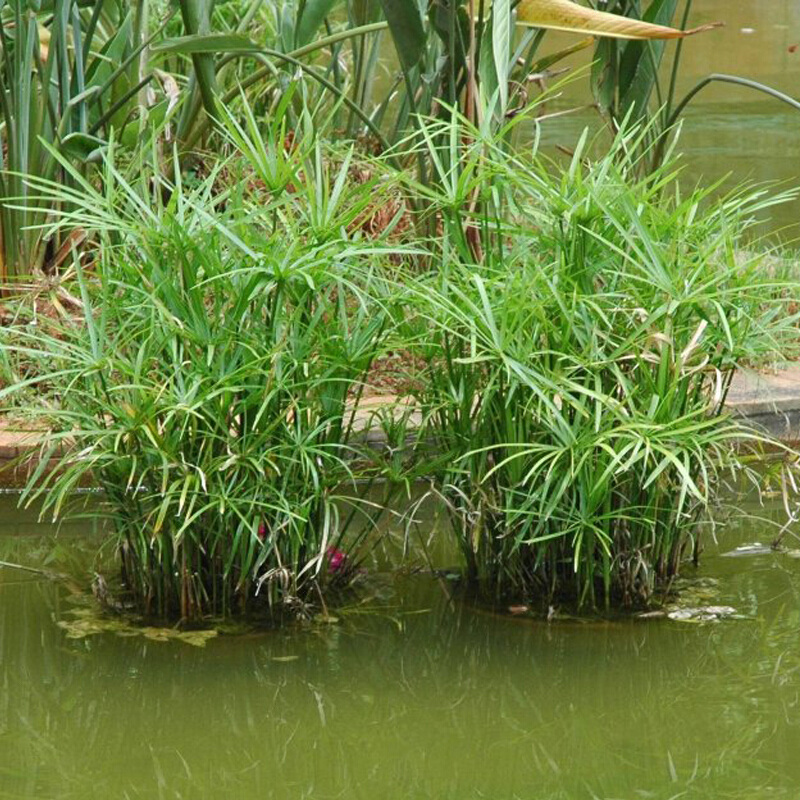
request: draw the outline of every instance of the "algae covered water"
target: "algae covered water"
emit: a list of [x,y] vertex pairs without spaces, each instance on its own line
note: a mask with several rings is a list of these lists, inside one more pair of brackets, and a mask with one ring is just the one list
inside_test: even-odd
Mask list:
[[[734,558],[721,555],[741,544],[767,540],[771,531],[752,519],[729,530],[722,545],[707,550],[697,579],[689,575],[691,601],[733,606],[744,619],[701,624],[666,620],[535,620],[493,615],[454,599],[447,580],[419,574],[396,578],[376,575],[369,600],[338,613],[338,621],[307,630],[219,635],[200,647],[167,636],[162,642],[127,629],[70,639],[83,605],[68,587],[9,569],[0,569],[0,798],[194,798],[289,799],[370,798],[492,799],[593,798],[797,798],[800,781],[800,559],[756,549]],[[57,545],[53,564],[85,569],[97,537],[79,524],[58,533],[17,512],[10,497],[0,507],[0,559],[36,564]]]

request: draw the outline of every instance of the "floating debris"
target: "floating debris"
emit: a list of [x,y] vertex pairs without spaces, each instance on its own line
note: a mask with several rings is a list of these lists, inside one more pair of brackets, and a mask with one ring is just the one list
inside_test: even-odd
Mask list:
[[719,621],[723,619],[743,619],[744,617],[738,614],[735,608],[728,606],[703,606],[694,608],[674,608],[667,611],[667,617],[672,620],[687,622],[712,622]]
[[637,619],[662,619],[667,616],[667,612],[663,610],[653,610],[651,611],[641,612],[635,615]]
[[766,555],[774,553],[775,549],[769,545],[766,545],[759,542],[755,542],[750,544],[741,545],[733,550],[722,554],[725,557],[742,557]]
[[795,559],[800,559],[800,549],[789,549],[782,546],[778,543],[771,545],[765,545],[758,542],[750,544],[743,545],[721,555],[728,557],[740,557],[770,555],[783,555]]
[[636,618],[641,620],[658,619],[669,619],[675,621],[700,623],[705,622],[714,622],[727,619],[747,619],[745,615],[739,614],[736,608],[720,603],[721,590],[718,579],[707,577],[679,578],[673,585],[672,602],[663,607],[636,613]]
[[216,637],[219,632],[215,629],[187,630],[137,625],[133,620],[107,617],[94,608],[78,608],[69,612],[75,619],[58,621],[56,625],[66,632],[67,639],[82,639],[95,635],[109,633],[125,638],[140,636],[151,641],[166,642],[179,642],[196,647],[204,647],[209,640]]

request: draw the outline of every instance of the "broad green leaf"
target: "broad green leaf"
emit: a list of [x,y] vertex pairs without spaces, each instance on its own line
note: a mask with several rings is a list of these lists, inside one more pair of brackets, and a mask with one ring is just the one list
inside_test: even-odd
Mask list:
[[104,43],[98,54],[89,61],[86,72],[86,86],[92,85],[101,86],[112,73],[117,65],[122,63],[129,48],[132,32],[132,20],[129,14],[114,36]]
[[[625,46],[619,66],[619,84],[620,112],[624,115],[630,108],[635,107],[637,117],[645,116],[649,99],[657,79],[657,72],[663,56],[665,45],[663,41],[652,42],[632,41]],[[653,0],[643,17],[644,21],[662,25],[671,23],[675,15],[678,0]]]
[[380,0],[387,21],[391,32],[398,55],[405,69],[409,70],[417,66],[425,49],[426,37],[422,19],[416,0]]
[[61,151],[72,158],[77,159],[85,163],[100,161],[103,151],[107,148],[108,143],[102,139],[85,133],[76,132],[68,135],[61,142],[60,147]]
[[351,15],[352,21],[355,26],[362,26],[376,21],[380,15],[380,5],[371,0],[350,0],[349,9]]
[[616,101],[618,85],[619,52],[620,44],[617,40],[607,37],[600,39],[595,50],[590,82],[592,93],[601,112],[607,113],[616,108]]
[[480,79],[479,86],[485,100],[487,101],[494,97],[498,91],[498,73],[495,64],[492,39],[488,36],[481,36],[481,48],[479,56],[479,75]]
[[302,9],[301,17],[298,21],[295,37],[296,46],[301,46],[306,44],[311,41],[326,18],[331,12],[338,0],[306,0],[305,4]]
[[684,31],[600,11],[579,5],[571,0],[522,0],[517,8],[517,23],[524,25],[559,30],[580,32],[600,36],[627,39],[677,39],[716,27],[716,23]]
[[[438,68],[440,72],[438,80],[446,81],[447,89],[440,89],[452,102],[458,87],[451,85],[452,74],[466,73],[468,67],[467,62],[470,37],[470,23],[468,11],[463,5],[451,3],[447,0],[435,0],[429,5],[428,16],[430,26],[440,38],[444,46],[444,57],[439,61]],[[482,54],[488,53],[488,58],[485,64],[485,71],[493,75],[491,84],[496,88],[497,74],[494,64],[492,37],[487,34],[482,40]]]

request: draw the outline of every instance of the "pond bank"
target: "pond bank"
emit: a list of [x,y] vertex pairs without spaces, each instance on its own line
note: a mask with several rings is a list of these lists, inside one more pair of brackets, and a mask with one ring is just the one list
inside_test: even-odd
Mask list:
[[[725,407],[735,414],[751,420],[780,440],[788,442],[800,442],[800,363],[783,369],[766,371],[742,370],[735,376]],[[0,420],[0,487],[17,488],[24,485],[28,468],[13,467],[13,462],[41,446],[45,433],[40,430],[27,429],[17,422]],[[374,396],[364,401],[364,420],[378,408],[399,401],[394,395]],[[380,431],[372,431],[369,438],[379,442]]]
[[760,372],[753,370],[742,370],[736,375],[727,399],[726,407],[736,414],[747,418],[767,430],[770,434],[783,441],[795,442],[800,441],[800,364],[795,364],[784,369]]

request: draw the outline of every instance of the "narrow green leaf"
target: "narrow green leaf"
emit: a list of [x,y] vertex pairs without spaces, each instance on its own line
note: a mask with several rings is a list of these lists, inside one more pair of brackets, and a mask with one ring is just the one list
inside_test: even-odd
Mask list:
[[510,0],[494,0],[492,7],[492,39],[494,63],[497,76],[502,115],[504,116],[508,106],[508,73],[510,54],[511,26],[511,9]]
[[258,52],[261,48],[247,37],[234,34],[206,34],[204,35],[190,35],[166,39],[151,47],[151,52],[157,54],[205,54]]

